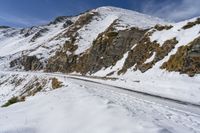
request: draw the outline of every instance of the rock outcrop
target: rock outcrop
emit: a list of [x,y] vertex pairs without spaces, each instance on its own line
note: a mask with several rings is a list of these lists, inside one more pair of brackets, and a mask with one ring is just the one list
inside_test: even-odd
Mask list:
[[23,56],[21,57],[16,59],[10,62],[10,66],[11,68],[16,66],[17,67],[23,67],[23,69],[27,71],[32,70],[39,70],[43,69],[43,65],[40,61],[36,56]]
[[[153,42],[151,42],[149,37],[152,33],[150,32],[148,33],[147,33],[129,53],[127,58],[122,69],[123,70],[120,70],[118,74],[124,73],[126,72],[128,68],[134,67],[135,65],[134,70],[139,70],[142,72],[144,72],[153,67],[153,65],[164,58],[174,47],[178,42],[175,38],[168,40],[161,46],[155,41]],[[152,57],[154,55],[153,59],[147,63],[146,60]]]
[[[103,68],[107,68],[107,67],[115,65],[117,61],[121,59],[125,53],[131,49],[135,44],[139,42],[139,40],[143,37],[147,30],[137,29],[139,28],[133,28],[125,30],[117,31],[114,30],[113,25],[111,25],[107,30],[99,35],[96,40],[93,41],[92,47],[88,49],[85,53],[83,53],[80,55],[75,55],[72,53],[76,50],[76,46],[68,44],[68,43],[64,45],[66,47],[62,48],[67,51],[57,52],[56,55],[49,60],[47,66],[47,71],[60,71],[68,73],[71,72],[75,71],[83,74],[90,73],[90,74],[94,73]],[[66,54],[67,52],[73,54]],[[54,65],[57,64],[59,65]]]
[[176,54],[172,55],[168,61],[163,64],[161,68],[165,69],[169,71],[179,71],[177,72],[188,74],[189,76],[193,76],[200,73],[200,37],[199,37],[193,41],[189,44],[188,45],[179,47],[178,52],[177,50]]
[[188,29],[196,25],[200,24],[200,18],[197,18],[196,20],[192,22],[188,22],[187,24],[182,27],[182,29]]

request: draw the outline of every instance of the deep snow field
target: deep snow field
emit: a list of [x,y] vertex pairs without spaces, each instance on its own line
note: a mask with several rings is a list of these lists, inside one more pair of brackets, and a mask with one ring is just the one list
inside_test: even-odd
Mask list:
[[[85,81],[81,81],[67,77],[67,76],[52,75],[62,81],[64,86],[58,89],[49,91],[48,90],[38,93],[34,96],[28,97],[25,102],[20,102],[5,108],[0,108],[0,133],[143,133],[148,131],[150,133],[177,133],[200,132],[200,115],[185,111],[178,110],[170,107],[170,106],[158,104],[141,98],[141,99],[125,93],[116,91],[105,85],[95,85]],[[38,74],[39,78],[43,74]],[[51,76],[50,75],[45,75],[43,77]],[[25,73],[20,76],[26,75]]]

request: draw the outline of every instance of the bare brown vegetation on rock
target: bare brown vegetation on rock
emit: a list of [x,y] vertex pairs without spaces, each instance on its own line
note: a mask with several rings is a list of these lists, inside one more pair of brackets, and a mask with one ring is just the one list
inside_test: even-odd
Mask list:
[[[144,36],[139,42],[135,48],[130,51],[122,69],[117,73],[119,74],[124,73],[128,70],[126,69],[133,67],[131,66],[135,66],[134,70],[139,70],[142,72],[144,72],[153,67],[153,65],[164,58],[174,47],[178,42],[176,39],[177,38],[174,38],[170,40],[167,40],[161,47],[156,41],[152,42],[151,42],[149,37],[152,33],[149,32],[149,33]],[[155,56],[153,60],[149,62],[145,63],[145,61],[151,57],[155,52]]]
[[169,71],[176,71],[182,73],[188,74],[189,76],[193,76],[200,73],[200,37],[199,37],[193,41],[189,44],[188,45],[179,47],[175,55],[170,56],[170,59],[161,66],[162,69],[165,69]]
[[188,29],[198,24],[200,24],[200,18],[197,18],[196,21],[192,22],[188,22],[185,26],[182,27],[182,29]]
[[51,81],[52,79],[52,88],[55,89],[62,87],[62,82],[60,81],[56,78],[52,78]]
[[158,24],[154,26],[154,30],[155,29],[159,31],[172,29],[170,28],[174,27],[171,25],[163,25],[165,26]]

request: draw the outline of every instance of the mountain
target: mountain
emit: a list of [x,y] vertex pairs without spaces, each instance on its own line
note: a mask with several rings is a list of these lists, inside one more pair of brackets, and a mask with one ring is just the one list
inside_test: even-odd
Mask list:
[[56,18],[54,21],[46,25],[38,26],[34,26],[30,28],[21,29],[7,28],[1,28],[0,33],[1,33],[0,40],[1,42],[0,57],[7,57],[8,56],[12,58],[7,62],[16,58],[24,55],[31,56],[35,55],[41,62],[45,63],[49,58],[55,54],[55,51],[66,44],[70,41],[75,41],[73,45],[78,46],[76,54],[84,53],[83,52],[92,46],[92,42],[96,39],[99,34],[106,31],[110,26],[117,30],[121,30],[126,29],[132,27],[145,28],[149,28],[157,23],[159,23],[161,20],[157,18],[152,18],[152,17],[135,12],[127,10],[111,7],[100,7],[102,8],[95,9],[74,17],[64,17],[66,16]]
[[[186,94],[189,88],[193,88],[193,92],[197,92],[198,88],[197,82],[199,82],[200,64],[200,18],[195,18],[181,22],[175,23],[164,22],[163,20],[133,11],[114,7],[102,7],[85,12],[76,16],[62,16],[58,17],[53,21],[46,25],[36,26],[21,29],[4,26],[0,26],[0,65],[1,71],[32,71],[55,72],[83,75],[93,77],[101,77],[107,79],[113,78],[118,80],[121,85],[124,85],[123,80],[130,83],[126,86],[139,86],[144,88],[141,91],[152,93],[156,93],[162,96],[181,99],[183,95],[176,96],[174,91]],[[161,91],[157,88],[166,88],[170,87],[174,88],[175,83],[177,87],[171,91]],[[135,85],[135,81],[145,82],[144,83]],[[153,86],[148,90],[144,84]],[[189,86],[182,90],[182,85]],[[184,82],[187,80],[191,82]],[[166,84],[169,86],[164,86]]]
[[114,7],[107,6],[87,11],[76,16],[61,16],[52,21],[47,24],[25,28],[14,28],[6,26],[0,26],[0,112],[0,133],[15,132],[49,132],[53,133],[58,132],[94,132],[99,131],[124,133],[125,128],[127,132],[160,132],[199,132],[199,128],[200,118],[199,119],[200,93],[200,17],[195,18],[176,23],[170,23],[158,18],[133,11]]

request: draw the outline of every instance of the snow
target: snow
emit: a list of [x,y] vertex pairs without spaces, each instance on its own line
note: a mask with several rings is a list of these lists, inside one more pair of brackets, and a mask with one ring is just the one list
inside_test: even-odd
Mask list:
[[153,17],[139,13],[134,11],[123,9],[118,8],[114,7],[101,7],[90,11],[93,12],[97,12],[100,14],[99,15],[94,17],[93,19],[89,24],[85,25],[78,31],[79,35],[80,35],[75,44],[76,44],[79,46],[77,50],[75,52],[77,55],[83,52],[92,46],[92,42],[96,39],[99,34],[103,32],[115,21],[116,21],[117,25],[115,25],[116,30],[122,30],[133,27],[137,27],[142,29],[146,29],[152,27],[157,24],[160,23],[164,24],[165,23],[163,20]]
[[119,28],[118,26],[116,27],[120,30],[126,29],[124,28],[136,27],[140,28],[145,29],[152,27],[157,24],[162,24],[166,23],[161,19],[154,17],[150,16],[140,13],[131,10],[125,9],[109,6],[106,6],[95,9],[95,10],[101,14],[108,15],[113,15],[118,17]]
[[142,132],[147,128],[149,128],[149,132],[156,132],[160,129],[155,124],[148,122],[143,121],[143,123],[135,122],[130,116],[129,112],[124,108],[118,105],[113,104],[109,105],[109,101],[93,95],[89,93],[84,89],[83,90],[81,86],[73,84],[69,82],[65,82],[66,86],[58,90],[53,91],[49,92],[45,92],[29,98],[25,102],[16,104],[7,108],[0,108],[0,133],[14,132],[27,133],[27,132],[34,133],[42,133],[46,132],[51,133],[57,133],[55,132],[64,133],[68,132],[79,133],[113,133],[111,132],[120,133],[128,133],[133,131]]
[[[30,55],[28,56],[36,55],[42,62],[46,62],[48,58],[54,55],[56,50],[63,46],[63,44],[70,38],[65,34],[69,27],[63,28],[64,21],[54,24],[50,24],[38,26],[22,29],[13,29],[15,28],[1,29],[0,32],[0,56],[2,57],[9,58],[5,63],[1,62],[1,67],[5,68],[6,66],[8,69],[8,60],[11,59],[13,60],[22,55]],[[98,12],[98,15],[95,15],[89,23],[84,25],[77,31],[78,35],[76,39],[75,45],[78,45],[78,49],[74,53],[78,55],[84,52],[92,46],[92,42],[96,39],[99,34],[103,32],[114,22],[116,22],[115,26],[116,30],[122,30],[133,27],[136,27],[144,29],[149,28],[153,26],[158,23],[165,23],[163,20],[153,17],[129,10],[112,7],[101,7],[88,12],[91,13]],[[46,32],[42,33],[42,36],[38,38],[33,42],[31,41],[32,37],[38,33],[42,29],[48,29]],[[69,18],[73,22],[77,21],[80,16],[81,15]],[[30,36],[25,37],[26,32]]]
[[12,133],[16,132],[25,133],[42,133],[46,132],[51,133],[64,133],[68,132],[73,133],[126,133],[134,132],[139,133],[148,132],[152,133],[169,132],[179,133],[196,132],[200,132],[199,126],[200,122],[200,116],[192,113],[174,109],[169,106],[156,104],[140,97],[136,97],[130,93],[127,93],[105,85],[100,85],[93,83],[72,79],[60,74],[26,73],[21,73],[17,73],[22,77],[25,75],[41,77],[55,77],[64,83],[64,87],[54,90],[37,93],[35,96],[28,97],[25,102],[17,103],[6,108],[0,108],[0,133]]
[[[200,78],[199,74],[192,78],[186,75],[181,75],[177,72],[167,72],[163,70],[153,69],[148,71],[144,73],[142,73],[139,71],[134,71],[130,69],[123,75],[117,75],[116,73],[113,75],[107,77],[113,78],[117,78],[117,80],[106,80],[100,81],[100,82],[112,85],[129,88],[130,89],[147,93],[164,97],[178,100],[191,103],[198,104],[200,105],[200,96],[199,98],[200,91],[199,80],[200,82]],[[101,75],[101,77],[106,76],[106,72],[104,76],[103,74],[105,73],[99,71],[96,75],[95,73],[93,76],[97,76]],[[98,79],[94,79],[92,80],[98,81]]]
[[[23,74],[23,75],[16,73],[17,74],[11,73],[5,73],[1,72],[0,75],[0,83],[1,81],[0,88],[0,106],[4,104],[10,99],[14,96],[18,96],[22,94],[27,87],[27,86],[31,86],[31,84],[32,84],[37,80],[38,83],[42,83],[44,80],[48,80],[46,81],[50,82],[50,77],[48,77],[41,75],[37,75],[37,76],[29,74]],[[46,85],[42,88],[45,90],[52,90],[52,87],[48,85]],[[30,89],[34,88],[32,87],[33,88],[28,88]]]
[[83,26],[78,32],[79,34],[79,38],[81,39],[79,39],[74,43],[78,45],[78,49],[75,51],[75,55],[76,53],[77,55],[83,52],[89,48],[91,47],[92,43],[97,37],[100,33],[104,32],[108,27],[110,25],[117,19],[117,16],[114,16],[111,15],[107,16],[101,16],[100,18],[96,17],[95,17],[93,21],[87,25]]
[[[16,55],[20,56],[22,55],[36,55],[42,62],[46,62],[47,59],[52,56],[55,55],[55,51],[61,47],[62,47],[65,41],[69,39],[65,34],[69,27],[63,29],[63,24],[66,22],[60,22],[56,24],[50,24],[32,27],[24,29],[13,29],[15,28],[1,29],[0,32],[0,56],[8,58],[15,59]],[[92,20],[87,24],[83,25],[78,31],[78,36],[76,39],[75,45],[78,45],[78,49],[75,52],[76,55],[80,54],[84,52],[92,46],[92,42],[96,39],[99,34],[103,32],[115,21],[116,25],[115,26],[116,30],[122,30],[133,27],[136,27],[144,29],[149,28],[153,26],[158,23],[165,23],[163,20],[153,17],[129,10],[112,7],[101,7],[90,11],[90,13],[98,12],[98,15],[94,16]],[[44,32],[41,37],[37,38],[34,42],[31,41],[32,37],[42,29],[48,29],[48,31]],[[80,16],[81,15],[69,18],[73,22],[77,21]],[[3,67],[9,67],[7,63],[2,64]],[[27,37],[23,36],[27,33],[31,34]]]
[[156,41],[162,46],[163,43],[167,40],[173,39],[175,37],[180,42],[178,43],[182,43],[182,45],[186,45],[187,44],[199,35],[200,27],[200,25],[197,25],[191,28],[187,29],[182,29],[182,26],[185,26],[183,25],[187,23],[179,22],[181,23],[174,24],[172,28],[168,30],[157,31],[153,33],[153,34],[150,38],[152,42],[155,41]]
[[155,41],[156,41],[162,46],[165,41],[175,38],[178,42],[175,46],[175,47],[165,58],[158,62],[157,61],[156,65],[153,67],[158,69],[163,63],[169,60],[170,56],[175,54],[180,46],[184,46],[187,45],[195,39],[200,36],[200,25],[196,25],[191,28],[187,29],[182,29],[183,26],[187,24],[188,21],[191,21],[195,19],[191,19],[191,20],[180,22],[172,26],[174,27],[168,30],[158,31],[154,32],[152,36],[150,38],[152,42]]
[[96,76],[100,76],[105,75],[105,76],[110,73],[112,72],[116,72],[115,73],[121,69],[123,67],[125,60],[128,56],[128,52],[126,52],[121,60],[120,60],[113,66],[111,66],[107,68],[103,68],[99,71],[94,74]]
[[[200,84],[199,86],[200,79],[200,75],[198,75],[198,74],[193,77],[189,77],[189,76],[185,74],[181,74],[177,72],[168,72],[159,68],[162,61],[158,62],[155,66],[144,73],[142,73],[138,70],[134,72],[134,66],[129,69],[128,69],[126,73],[118,76],[117,72],[122,69],[123,65],[124,62],[127,57],[128,56],[124,56],[124,58],[118,61],[115,65],[99,71],[93,74],[87,76],[101,77],[116,78],[116,80],[104,80],[92,79],[92,80],[112,85],[129,88],[130,89],[143,92],[168,98],[174,99],[191,103],[198,104],[200,105],[200,96],[199,98],[200,90]],[[151,58],[147,59],[145,63],[151,62],[154,57],[154,54]],[[107,77],[107,74],[112,73],[110,72],[114,72],[115,73]],[[168,59],[163,59],[166,60]]]
[[[165,70],[161,70],[160,67],[163,63],[169,60],[170,56],[175,54],[180,46],[189,45],[189,43],[195,39],[200,36],[200,25],[193,26],[192,28],[186,29],[181,28],[189,22],[191,22],[197,19],[192,19],[190,20],[181,22],[174,24],[172,28],[168,30],[156,31],[150,37],[151,41],[156,41],[162,46],[164,42],[175,37],[178,42],[175,47],[165,58],[158,62],[150,69],[144,73],[142,73],[138,70],[134,72],[134,66],[127,70],[127,72],[123,75],[118,75],[116,71],[113,75],[107,77],[113,78],[117,78],[116,82],[111,80],[101,81],[104,83],[125,87],[130,89],[148,93],[151,94],[158,95],[163,97],[175,99],[192,103],[199,104],[200,106],[200,98],[199,96],[200,92],[200,88],[199,84],[200,80],[200,75],[196,73],[195,77],[190,77],[185,74],[181,74],[177,72],[168,72]],[[117,64],[116,65],[107,69],[103,69],[93,74],[92,76],[98,76],[103,77],[112,72],[117,70],[121,70],[122,66]],[[155,53],[149,58],[144,62],[149,63],[154,59]],[[117,62],[124,62],[125,59],[122,59]],[[132,49],[135,47],[134,45]]]
[[[63,28],[63,23],[59,23],[55,25],[54,24],[35,27],[29,32],[33,33],[28,37],[24,37],[20,32],[21,29],[0,29],[0,67],[3,72],[0,72],[0,106],[12,97],[20,95],[24,90],[26,84],[30,84],[36,77],[40,81],[46,79],[48,83],[45,85],[45,89],[34,96],[28,97],[25,102],[18,103],[6,108],[0,108],[0,133],[13,133],[17,132],[24,133],[42,133],[46,132],[51,133],[64,133],[68,132],[73,133],[110,133],[151,132],[155,133],[170,132],[180,133],[193,132],[200,132],[200,115],[182,110],[178,110],[176,106],[171,107],[169,104],[164,104],[158,105],[158,102],[144,97],[137,97],[126,92],[118,91],[105,85],[92,84],[84,81],[74,80],[60,74],[49,74],[33,72],[6,72],[5,67],[9,65],[9,61],[21,56],[23,52],[29,55],[35,55],[41,59],[45,60],[54,55],[55,51],[69,38],[63,35],[68,30]],[[161,64],[169,59],[170,56],[176,53],[178,48],[181,46],[187,45],[196,38],[200,36],[200,24],[188,29],[181,29],[184,25],[196,19],[189,20],[173,24],[171,29],[159,31],[155,31],[150,38],[153,41],[157,41],[162,46],[166,40],[176,38],[178,42],[173,50],[162,60],[156,63],[151,69],[144,73],[137,71],[133,71],[134,66],[127,70],[126,74],[120,75],[116,74],[123,66],[125,61],[128,56],[128,51],[124,54],[122,59],[118,61],[115,65],[107,68],[103,68],[99,71],[91,76],[90,80],[99,82],[103,84],[107,84],[122,87],[155,95],[168,98],[190,103],[200,105],[200,85],[199,87],[200,78],[199,74],[191,78],[184,74],[180,74],[176,72],[168,72],[160,69]],[[80,54],[84,52],[92,46],[92,42],[98,35],[106,30],[114,21],[117,23],[116,30],[123,30],[132,27],[136,27],[144,29],[149,28],[159,23],[165,23],[160,19],[128,10],[111,7],[102,7],[90,11],[99,13],[99,15],[94,17],[92,21],[82,27],[78,31],[79,35],[75,43],[78,47],[74,54]],[[64,87],[56,90],[52,90],[50,78],[56,77],[64,83]],[[49,30],[45,33],[34,42],[30,42],[31,38],[42,28],[46,28]],[[101,80],[97,78],[106,76],[110,78],[116,78],[116,80]],[[17,79],[23,79],[22,83],[18,86],[13,83]],[[152,56],[144,62],[150,63],[154,58],[156,53],[154,52]],[[109,76],[106,75],[113,72],[113,75]],[[186,104],[184,108],[190,108]],[[76,21],[76,16],[72,20]],[[69,51],[65,54],[71,54]],[[130,49],[134,49],[135,45]],[[95,80],[92,76],[96,77]]]
[[156,53],[154,52],[153,51],[153,55],[144,62],[144,64],[148,63],[152,61],[153,61],[153,60],[155,57]]
[[[59,44],[60,46],[68,39],[59,37],[63,32],[66,29],[63,29],[63,23],[59,23],[55,25],[45,25],[31,28],[23,29],[25,31],[31,30],[28,32],[31,33],[28,37],[24,37],[24,33],[22,34],[20,34],[20,30],[22,29],[15,29],[10,31],[6,31],[6,35],[2,33],[0,35],[0,56],[5,57],[12,56],[18,53],[18,54],[23,52],[30,55],[36,55],[41,57],[39,58],[48,58],[53,54],[52,51],[54,51],[59,48]],[[42,36],[38,38],[33,42],[30,41],[35,34],[41,30],[39,29],[42,29],[47,27],[48,31],[44,33],[42,33]],[[16,35],[12,36],[12,35],[14,31]]]

